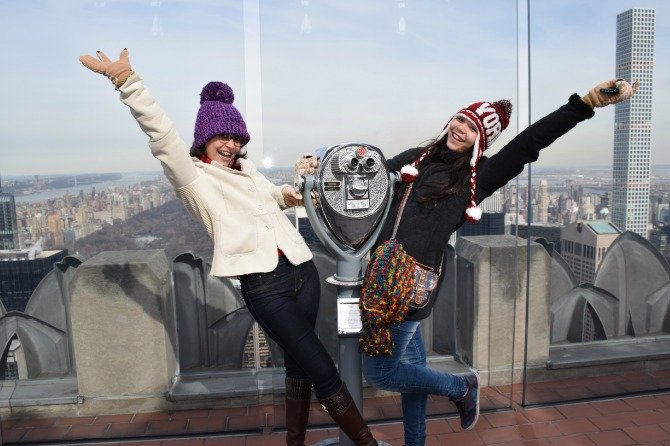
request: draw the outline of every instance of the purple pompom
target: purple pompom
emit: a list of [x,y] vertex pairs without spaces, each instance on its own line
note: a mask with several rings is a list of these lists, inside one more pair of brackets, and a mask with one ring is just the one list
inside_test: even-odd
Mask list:
[[200,95],[200,104],[202,104],[206,101],[219,101],[228,104],[232,104],[234,100],[234,96],[233,91],[230,86],[222,82],[212,81],[204,86]]

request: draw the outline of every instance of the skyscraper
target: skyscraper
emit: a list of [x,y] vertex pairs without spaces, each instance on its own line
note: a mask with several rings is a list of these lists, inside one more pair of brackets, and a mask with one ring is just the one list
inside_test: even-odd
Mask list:
[[589,221],[579,221],[563,227],[561,231],[561,255],[570,267],[579,283],[594,283],[595,274],[608,248],[621,234],[620,230],[610,222],[602,220],[593,220]]
[[0,178],[0,250],[5,249],[19,249],[18,230],[16,212],[15,200],[12,194],[2,192],[2,184]]
[[542,179],[540,182],[538,192],[538,197],[537,201],[538,205],[538,210],[537,215],[535,221],[539,223],[547,223],[548,221],[549,193],[548,195],[548,184],[546,179]]
[[631,100],[620,103],[615,106],[615,120],[613,166],[613,188],[611,208],[612,222],[622,230],[635,232],[647,239],[647,230],[649,205],[651,133],[654,51],[655,13],[654,9],[639,9],[635,8],[617,15],[616,77],[625,79],[631,82],[640,81],[640,87],[637,93]]
[[[467,236],[492,235],[505,234],[505,214],[503,211],[503,199],[501,191],[498,190],[481,202],[479,207],[483,210],[481,219],[477,222],[473,223],[467,223],[460,227],[457,232],[457,237]],[[456,242],[450,240],[451,245]]]
[[68,250],[58,250],[42,251],[35,247],[31,249],[15,250],[0,250],[0,297],[7,311],[15,310],[24,311],[29,299],[43,278],[54,268],[54,264],[63,260],[68,254]]

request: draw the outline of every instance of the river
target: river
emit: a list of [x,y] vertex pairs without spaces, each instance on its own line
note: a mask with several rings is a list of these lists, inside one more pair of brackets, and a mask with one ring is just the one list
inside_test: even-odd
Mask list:
[[24,195],[17,194],[14,196],[17,203],[34,203],[62,197],[67,194],[72,195],[78,195],[82,190],[85,194],[91,192],[94,187],[96,191],[101,191],[109,188],[116,187],[132,186],[141,182],[153,180],[163,176],[161,172],[134,172],[132,173],[123,173],[120,179],[116,180],[108,181],[80,186],[75,186],[67,188],[52,189],[44,190],[34,194]]

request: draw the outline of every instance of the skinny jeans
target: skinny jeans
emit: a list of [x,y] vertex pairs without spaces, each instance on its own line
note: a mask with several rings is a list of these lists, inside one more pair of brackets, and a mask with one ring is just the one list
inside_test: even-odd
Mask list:
[[242,295],[249,311],[265,333],[283,349],[286,376],[295,379],[308,379],[313,383],[316,396],[321,399],[329,397],[339,390],[342,383],[334,362],[314,331],[318,314],[320,295],[320,282],[317,270],[312,260],[293,266],[283,254],[275,270],[265,273],[253,273],[240,277]]
[[427,367],[426,354],[420,330],[420,321],[406,321],[401,324],[391,327],[392,336],[394,347],[392,356],[374,356],[363,355],[363,371],[366,381],[372,385],[381,389],[395,391],[401,393],[405,446],[421,446],[425,444],[426,432],[425,420],[426,416],[427,396],[431,394],[444,396],[452,398],[458,398],[464,395],[467,389],[466,381],[464,377],[435,370]]

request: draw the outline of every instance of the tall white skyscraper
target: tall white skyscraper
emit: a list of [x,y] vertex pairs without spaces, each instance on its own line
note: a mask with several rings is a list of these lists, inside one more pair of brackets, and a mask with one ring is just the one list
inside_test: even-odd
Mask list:
[[613,190],[611,206],[612,222],[622,230],[631,231],[647,238],[647,230],[649,207],[651,136],[655,19],[655,11],[651,9],[632,9],[617,15],[616,76],[631,82],[640,81],[640,87],[637,93],[631,100],[620,103],[615,106],[615,117],[613,171]]

